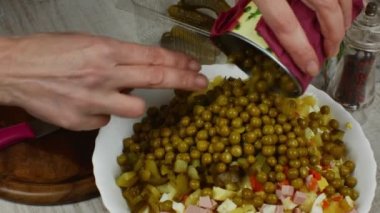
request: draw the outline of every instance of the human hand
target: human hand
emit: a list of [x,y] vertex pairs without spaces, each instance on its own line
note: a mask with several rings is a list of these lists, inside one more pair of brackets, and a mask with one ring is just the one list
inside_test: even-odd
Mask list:
[[202,75],[198,73],[200,66],[197,62],[182,54],[173,52],[156,47],[151,47],[118,41],[109,38],[80,34],[42,34],[25,37],[12,38],[0,40],[0,104],[18,106],[23,108],[32,115],[42,120],[73,130],[83,130],[96,129],[108,123],[111,114],[127,117],[134,117],[142,115],[145,109],[145,104],[142,99],[122,92],[127,89],[134,88],[173,88],[189,90],[201,89],[207,87],[207,79]]
[[[282,45],[290,55],[299,68],[313,76],[315,76],[319,73],[320,67],[317,55],[313,48],[309,42],[307,37],[291,8],[286,0],[277,0],[276,2],[264,0],[253,0],[262,13],[264,19],[270,27]],[[352,0],[301,0],[310,8],[315,11],[321,27],[321,31],[324,37],[324,49],[327,57],[332,57],[338,53],[340,44],[344,36],[345,30],[350,26],[352,18]]]

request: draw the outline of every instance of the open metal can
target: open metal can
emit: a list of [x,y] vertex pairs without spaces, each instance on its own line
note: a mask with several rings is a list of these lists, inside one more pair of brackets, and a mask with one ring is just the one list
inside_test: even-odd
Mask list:
[[[271,36],[274,37],[273,32],[268,32],[268,28],[265,28],[264,22],[261,18],[262,16],[258,8],[252,1],[246,0],[240,0],[235,7],[219,16],[212,29],[211,38],[214,43],[229,57],[229,61],[236,64],[244,71],[254,76],[259,75],[257,72],[261,73],[270,71],[271,75],[270,80],[264,78],[269,85],[270,89],[284,94],[290,97],[296,97],[302,95],[312,80],[312,77],[302,71],[294,64],[289,55],[285,54],[283,49],[274,47],[270,39],[265,39]],[[308,8],[305,8],[311,13],[315,13]],[[323,56],[319,60],[324,61]],[[259,82],[252,82],[254,84]]]

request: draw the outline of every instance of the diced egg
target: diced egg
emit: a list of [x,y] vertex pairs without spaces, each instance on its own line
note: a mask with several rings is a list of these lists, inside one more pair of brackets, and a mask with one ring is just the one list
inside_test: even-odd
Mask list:
[[181,203],[173,202],[172,206],[173,210],[177,213],[183,213],[185,210],[185,206]]
[[294,203],[293,202],[290,197],[288,197],[282,200],[282,202],[283,206],[285,210],[293,210],[297,205]]
[[326,195],[323,193],[319,195],[314,202],[311,210],[311,213],[323,213],[322,202],[326,199]]

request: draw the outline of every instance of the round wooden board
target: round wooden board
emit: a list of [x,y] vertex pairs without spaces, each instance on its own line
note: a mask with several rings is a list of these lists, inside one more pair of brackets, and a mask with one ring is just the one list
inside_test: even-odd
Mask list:
[[[93,172],[91,159],[97,131],[81,132],[74,132],[61,129],[51,134],[38,139],[25,141],[0,151],[0,198],[20,203],[36,205],[52,205],[68,203],[80,201],[98,196],[98,191],[96,187]],[[28,120],[32,117],[19,108],[0,107],[0,127],[8,126],[20,122]]]

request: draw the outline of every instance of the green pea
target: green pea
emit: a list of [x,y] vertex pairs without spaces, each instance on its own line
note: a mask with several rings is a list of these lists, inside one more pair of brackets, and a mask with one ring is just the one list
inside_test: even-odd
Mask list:
[[181,143],[179,143],[177,147],[178,151],[182,153],[184,153],[188,151],[189,147],[189,145],[187,143],[183,142]]
[[212,155],[209,153],[204,153],[203,155],[202,153],[201,161],[202,165],[210,165],[208,164],[212,163]]
[[200,152],[204,152],[207,151],[209,146],[209,142],[205,140],[201,140],[196,143],[197,148]]
[[354,188],[357,184],[357,180],[356,178],[352,176],[347,176],[349,177],[346,177],[345,181],[345,185],[349,187]]
[[234,108],[229,108],[226,113],[226,115],[229,119],[233,119],[237,117],[238,117],[238,111]]
[[192,149],[190,153],[190,157],[193,159],[199,159],[201,156],[201,152],[197,149]]
[[265,156],[273,156],[275,153],[275,147],[273,146],[268,146],[266,145],[262,147],[262,154]]
[[231,163],[232,159],[232,157],[231,153],[227,152],[225,152],[220,155],[220,160],[225,163],[227,164]]
[[189,185],[192,190],[196,190],[200,188],[200,181],[195,179],[191,179],[189,183]]
[[234,131],[229,135],[229,139],[230,143],[234,145],[234,144],[238,144],[240,143],[241,137],[240,133],[236,131]]
[[309,169],[305,166],[303,166],[299,168],[299,176],[302,178],[306,178],[309,174]]
[[332,186],[330,185],[326,187],[324,191],[325,192],[327,196],[331,196],[335,194],[335,188]]
[[276,190],[276,185],[274,183],[270,182],[266,182],[264,185],[264,191],[267,193],[274,193]]
[[260,209],[261,207],[264,203],[264,201],[262,197],[258,196],[254,196],[253,200],[252,201],[253,206],[257,209]]
[[253,132],[249,132],[245,133],[243,138],[244,142],[249,143],[254,143],[256,141],[257,137],[255,133]]
[[243,121],[240,117],[236,117],[238,118],[234,118],[231,123],[232,127],[237,128],[238,128],[242,127]]
[[275,195],[277,194],[268,194],[265,199],[265,201],[266,203],[274,205],[277,204],[278,200],[277,196]]
[[250,125],[254,128],[258,128],[261,127],[262,123],[262,120],[258,117],[252,117],[250,121]]
[[277,163],[277,161],[275,157],[273,156],[269,156],[271,157],[268,157],[266,161],[269,166],[274,167]]
[[277,172],[276,175],[276,180],[279,182],[281,182],[285,180],[286,179],[286,175],[282,172]]
[[245,155],[251,155],[255,153],[255,150],[254,145],[246,143],[243,145],[243,151]]
[[219,135],[225,137],[229,136],[230,134],[230,128],[227,126],[223,126],[219,128],[218,131]]
[[289,166],[293,168],[298,168],[302,165],[301,164],[300,160],[294,159],[289,161]]
[[258,173],[256,177],[257,181],[258,181],[263,184],[264,183],[267,181],[268,177],[269,176],[265,173],[261,171],[261,172]]
[[291,180],[295,179],[299,177],[299,170],[296,168],[290,168],[288,171],[288,179]]
[[297,178],[291,181],[291,185],[296,189],[298,190],[302,187],[304,183],[302,179],[301,178]]
[[253,191],[251,189],[247,188],[243,188],[243,189],[241,193],[243,194],[241,195],[244,200],[249,200],[253,199],[254,195]]
[[220,163],[216,164],[216,171],[219,173],[224,173],[227,169],[227,167],[225,163],[218,162]]
[[242,149],[240,145],[236,145],[232,146],[232,147],[230,151],[232,156],[237,158],[241,156],[242,154]]

